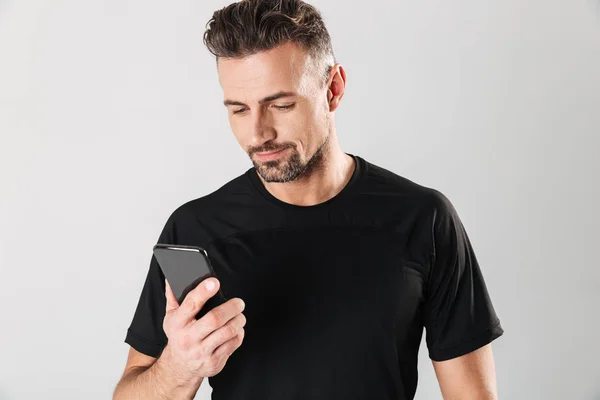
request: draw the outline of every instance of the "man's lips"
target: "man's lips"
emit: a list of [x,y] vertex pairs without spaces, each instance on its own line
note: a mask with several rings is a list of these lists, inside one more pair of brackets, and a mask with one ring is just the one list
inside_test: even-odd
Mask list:
[[288,148],[284,148],[284,149],[274,151],[266,152],[255,153],[255,155],[259,160],[263,161],[267,161],[275,159],[281,156]]

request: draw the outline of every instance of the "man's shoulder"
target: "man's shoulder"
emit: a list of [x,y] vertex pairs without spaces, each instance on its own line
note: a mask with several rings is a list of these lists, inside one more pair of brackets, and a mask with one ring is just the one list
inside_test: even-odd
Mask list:
[[438,206],[447,201],[446,196],[439,190],[433,187],[425,185],[377,164],[365,160],[367,165],[365,178],[362,187],[363,191],[372,195],[385,197],[394,196],[405,198],[412,198],[422,203],[426,203],[432,206]]
[[460,220],[456,209],[448,197],[439,189],[421,184],[390,170],[368,162],[367,175],[360,194],[363,198],[367,198],[371,209],[376,209],[380,213],[386,213],[404,218],[408,215],[414,216],[416,220],[428,226],[435,226],[444,229],[459,224]]

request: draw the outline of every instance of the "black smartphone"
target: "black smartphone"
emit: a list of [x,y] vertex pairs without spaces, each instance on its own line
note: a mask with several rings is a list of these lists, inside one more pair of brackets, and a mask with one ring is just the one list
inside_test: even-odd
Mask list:
[[[205,279],[209,277],[217,277],[211,264],[207,252],[200,247],[196,246],[158,243],[153,248],[153,253],[179,304],[181,305],[186,295]],[[220,285],[218,292],[209,299],[196,316],[197,320],[213,308],[227,301]]]

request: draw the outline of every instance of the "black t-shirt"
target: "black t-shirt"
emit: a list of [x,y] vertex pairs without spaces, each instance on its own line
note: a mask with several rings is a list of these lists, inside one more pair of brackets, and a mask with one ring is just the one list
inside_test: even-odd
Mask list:
[[[245,303],[246,326],[244,342],[231,356],[221,372],[207,380],[213,389],[212,398],[219,400],[246,399],[275,400],[298,399],[326,400],[337,399],[413,399],[416,391],[418,353],[424,327],[429,357],[436,361],[447,360],[470,352],[489,343],[504,333],[495,312],[469,238],[451,202],[440,191],[422,186],[352,154],[357,166],[348,184],[332,199],[314,206],[296,206],[279,200],[268,192],[252,168],[214,192],[181,205],[170,215],[158,239],[159,243],[195,245],[206,249],[226,298],[241,297]],[[158,358],[167,341],[162,325],[165,312],[164,277],[153,255],[147,277],[125,342],[144,354]]]

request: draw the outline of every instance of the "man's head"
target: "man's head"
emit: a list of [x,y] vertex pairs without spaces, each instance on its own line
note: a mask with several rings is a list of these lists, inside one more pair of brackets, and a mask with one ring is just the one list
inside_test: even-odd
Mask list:
[[[241,146],[248,154],[261,177],[268,182],[286,182],[308,175],[323,164],[332,143],[336,143],[333,114],[343,95],[345,83],[345,71],[335,61],[330,38],[319,13],[314,7],[299,0],[244,0],[216,11],[207,25],[204,41],[210,52],[216,56],[220,84],[223,90],[231,128]],[[281,153],[268,154],[279,149]]]

